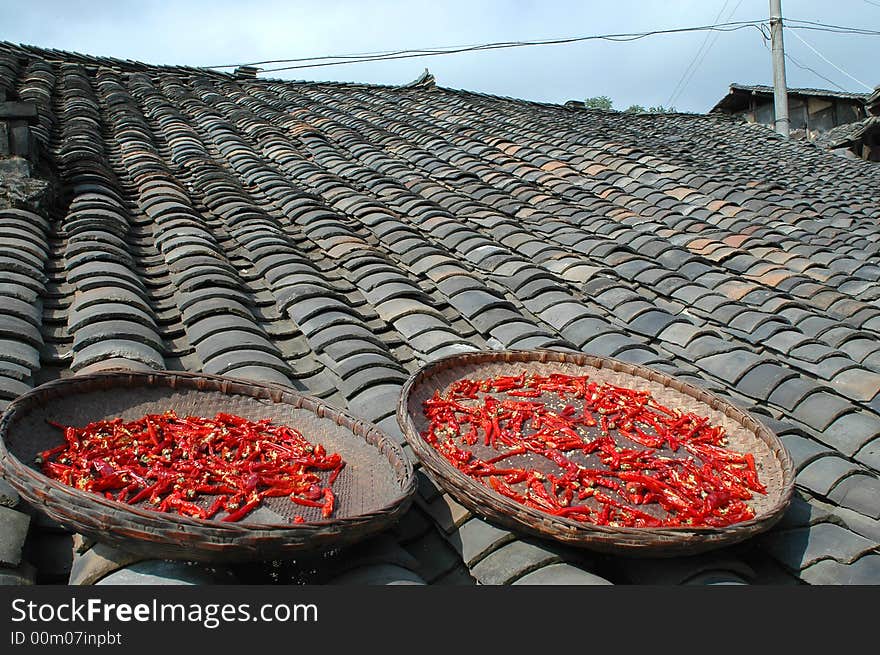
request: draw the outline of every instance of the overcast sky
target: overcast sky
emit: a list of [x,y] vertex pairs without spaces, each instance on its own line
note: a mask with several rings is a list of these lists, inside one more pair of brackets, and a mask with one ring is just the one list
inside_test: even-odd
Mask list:
[[[245,2],[230,0],[159,1],[49,0],[25,2],[2,0],[1,40],[161,64],[208,66],[276,59],[493,42],[646,31],[711,24],[723,9],[720,22],[767,19],[768,0],[622,0],[542,1],[424,0],[390,1],[346,0]],[[271,74],[282,78],[396,84],[413,80],[427,66],[442,86],[551,102],[605,95],[613,99],[615,107],[669,105],[674,89],[707,36],[702,33],[659,35],[626,43],[598,41],[299,70]],[[770,56],[756,28],[711,35],[712,47],[673,104],[681,111],[706,112],[726,93],[729,82],[771,84]],[[878,57],[879,36],[859,36],[800,30],[796,33],[834,64],[870,87],[880,84]],[[880,0],[783,0],[785,17],[880,30]],[[785,46],[791,57],[850,91],[865,91],[865,87],[841,73],[787,31]],[[834,88],[829,82],[788,62],[788,86]]]

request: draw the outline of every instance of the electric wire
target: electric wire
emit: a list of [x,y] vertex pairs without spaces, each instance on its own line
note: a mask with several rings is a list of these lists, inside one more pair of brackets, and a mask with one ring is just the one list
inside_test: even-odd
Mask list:
[[861,28],[836,25],[813,21],[785,18],[784,22],[786,28],[797,29],[833,32],[846,34],[880,36],[880,31],[866,28]]
[[[720,33],[718,32],[707,32],[706,38],[703,42],[709,41],[708,46],[695,60],[695,64],[679,90],[667,103],[668,107],[673,107],[675,102],[679,99],[693,79],[702,64],[717,41]],[[735,7],[728,13],[726,20],[729,21],[738,10],[744,0],[739,0]],[[719,15],[713,22],[717,23],[727,5],[726,1]]]
[[[713,33],[707,31],[705,36],[700,46],[694,56],[685,69],[672,91],[667,102],[667,106],[671,106],[679,90],[682,86],[685,79],[699,57]],[[712,23],[715,24],[719,21],[730,0],[724,0],[724,3]]]
[[793,35],[824,61],[830,65],[839,72],[864,87],[869,91],[873,91],[873,88],[850,74],[831,61],[820,52],[813,46],[805,40],[796,32],[792,32]]
[[[799,68],[807,71],[827,82],[833,86],[844,92],[848,92],[848,90],[838,84],[831,79],[821,74],[812,68],[802,64],[788,52],[784,52],[785,59],[789,61]],[[762,26],[761,32],[763,39],[762,43],[767,50],[770,51],[769,43],[771,39],[770,35],[766,34]]]
[[718,24],[641,32],[594,35],[541,40],[500,42],[466,46],[447,46],[435,48],[405,49],[357,55],[330,55],[324,56],[256,61],[247,63],[218,65],[205,67],[214,69],[248,66],[256,67],[268,64],[287,63],[296,65],[263,69],[262,72],[275,72],[294,69],[333,66],[355,63],[434,56],[479,51],[549,45],[558,45],[597,40],[603,40],[623,42],[639,40],[650,36],[668,34],[704,31],[730,32],[750,28],[758,28],[762,21],[734,21]]

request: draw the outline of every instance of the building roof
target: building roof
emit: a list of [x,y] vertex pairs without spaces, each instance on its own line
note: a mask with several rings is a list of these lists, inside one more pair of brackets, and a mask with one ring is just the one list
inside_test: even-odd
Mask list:
[[[747,85],[736,83],[731,83],[728,94],[722,98],[710,111],[715,112],[732,112],[748,107],[748,100],[752,95],[773,96],[774,90],[772,86],[760,85]],[[789,96],[811,97],[853,100],[863,104],[867,101],[872,93],[845,92],[825,89],[805,88],[794,88],[790,87],[786,90]]]
[[404,569],[430,583],[757,582],[880,583],[880,233],[880,166],[841,158],[727,116],[626,114],[557,106],[442,88],[426,77],[401,87],[248,79],[188,68],[158,67],[3,44],[0,48],[0,84],[38,105],[38,120],[33,129],[57,175],[60,204],[52,211],[0,213],[15,235],[2,245],[0,391],[6,399],[43,380],[114,366],[197,370],[286,384],[348,409],[402,440],[393,414],[401,384],[418,366],[441,355],[484,348],[552,348],[578,350],[654,367],[705,388],[748,410],[780,435],[798,468],[796,497],[785,519],[767,535],[704,556],[669,560],[636,560],[583,553],[514,535],[468,513],[421,473],[418,501],[403,523],[364,560],[334,560],[358,581]]
[[878,85],[866,100],[866,104],[869,114],[872,114],[876,116],[880,115],[880,85]]
[[846,147],[861,140],[870,131],[880,128],[880,117],[876,116],[870,116],[862,120],[838,126],[818,135],[813,141],[814,144],[821,147],[830,149]]

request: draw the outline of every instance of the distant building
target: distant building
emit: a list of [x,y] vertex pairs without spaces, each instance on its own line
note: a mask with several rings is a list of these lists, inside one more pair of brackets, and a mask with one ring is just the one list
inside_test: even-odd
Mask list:
[[[854,156],[873,161],[880,161],[880,102],[880,86],[872,93],[857,93],[807,88],[788,88],[789,118],[792,138],[805,138],[824,148],[849,151]],[[772,127],[774,123],[773,87],[761,85],[744,85],[735,83],[730,85],[729,92],[710,111],[743,116],[748,122],[759,123]]]

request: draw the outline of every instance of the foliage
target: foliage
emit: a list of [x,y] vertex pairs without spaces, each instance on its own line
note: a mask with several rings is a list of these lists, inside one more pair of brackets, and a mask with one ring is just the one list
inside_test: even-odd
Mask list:
[[599,96],[588,98],[584,101],[585,107],[590,108],[608,110],[612,110],[612,101],[610,97],[606,96]]
[[[594,96],[596,97],[585,98],[584,103],[585,107],[595,109],[614,111],[612,98],[606,96]],[[675,112],[675,107],[665,107],[661,105],[648,107],[647,108],[641,105],[633,104],[623,111],[626,113],[668,113]]]
[[632,105],[625,110],[626,113],[670,113],[675,111],[675,107],[665,107],[661,105],[653,106],[646,108],[641,105]]

